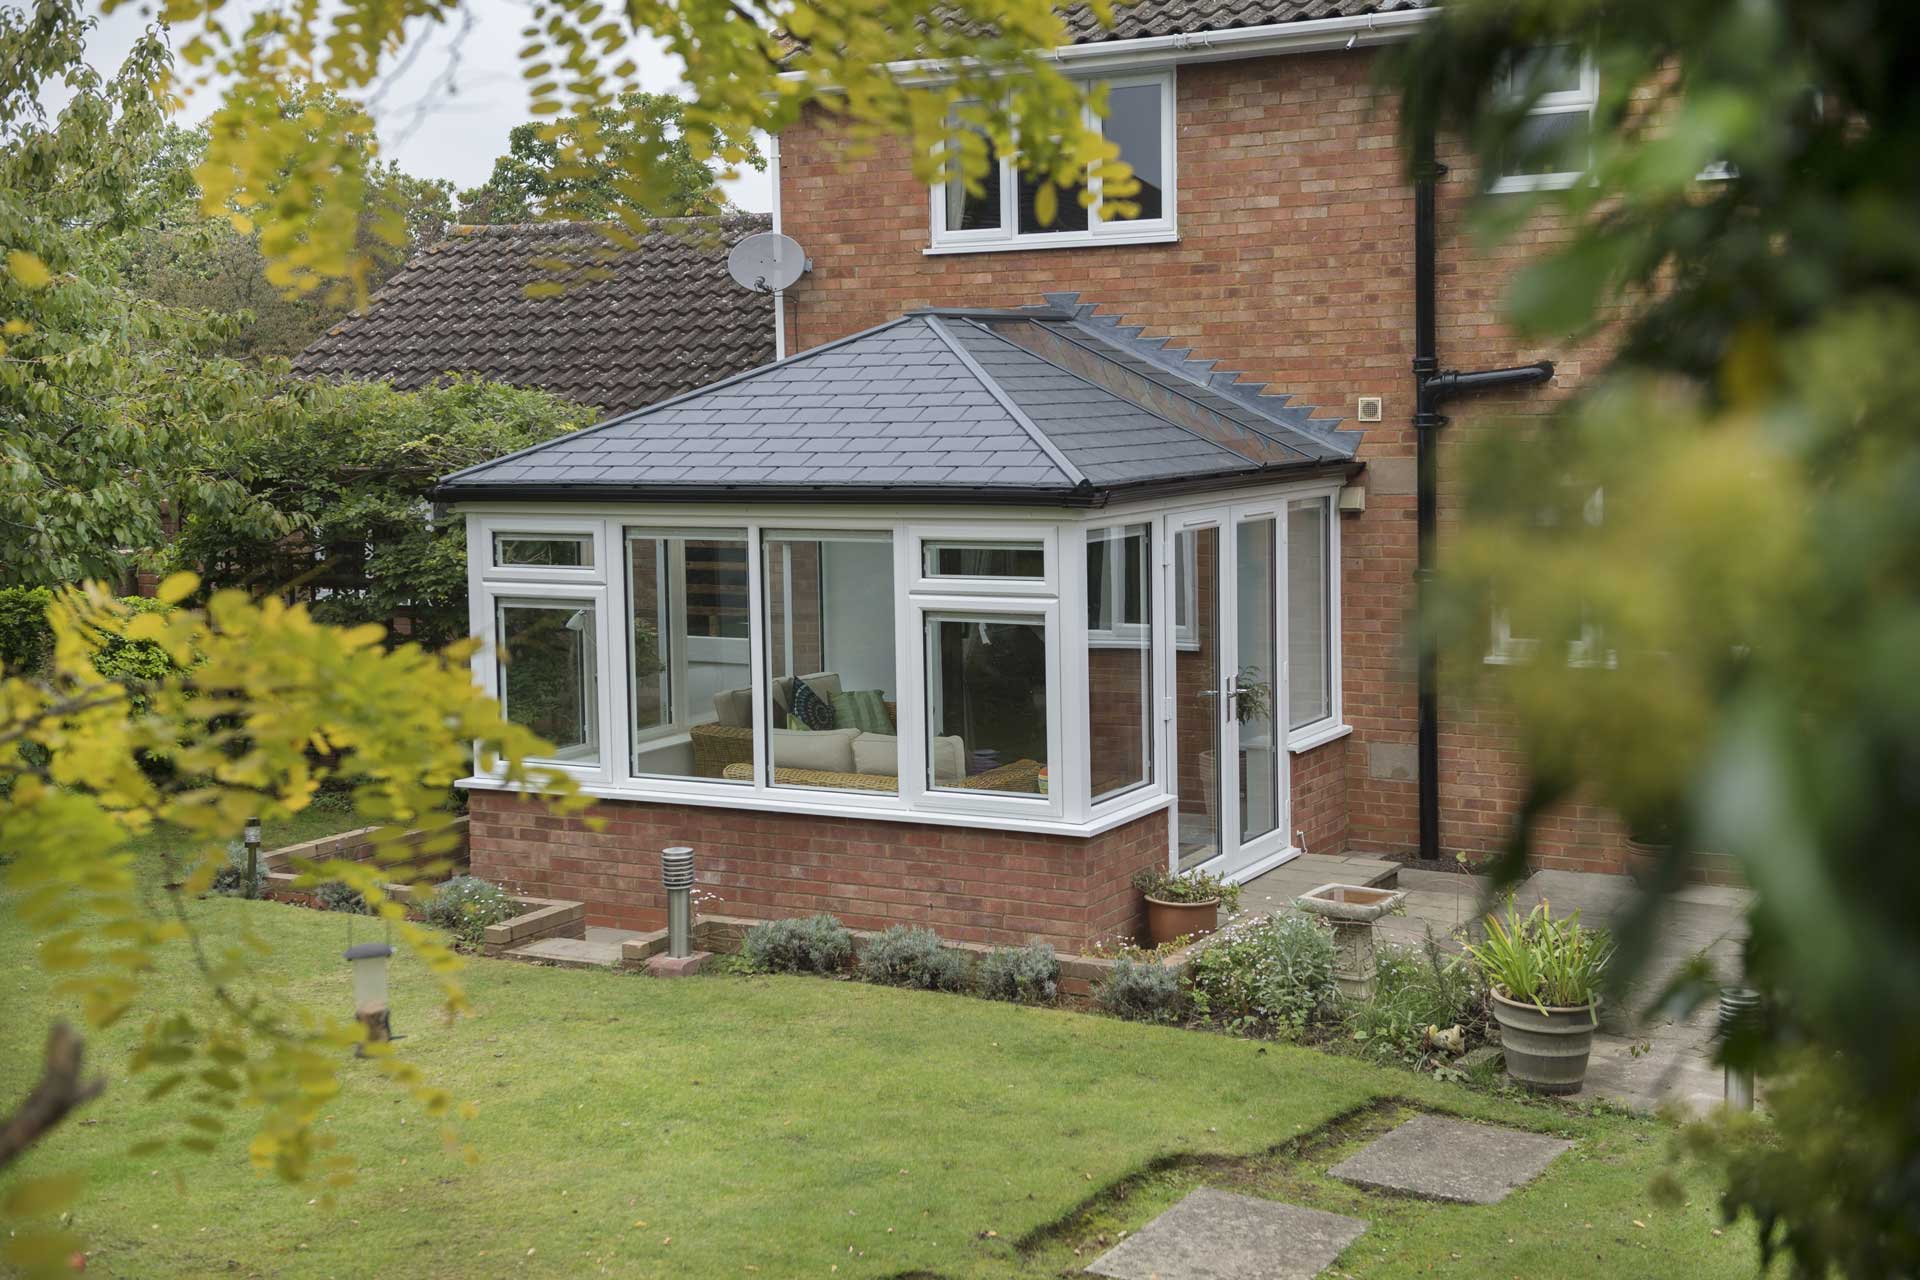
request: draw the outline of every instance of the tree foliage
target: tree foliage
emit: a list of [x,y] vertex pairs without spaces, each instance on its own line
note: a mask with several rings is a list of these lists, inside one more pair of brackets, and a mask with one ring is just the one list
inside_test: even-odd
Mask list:
[[435,647],[468,635],[466,543],[461,521],[435,521],[426,493],[438,477],[586,426],[594,412],[540,391],[458,379],[433,388],[404,393],[380,383],[342,382],[310,387],[303,412],[236,441],[226,466],[247,492],[251,506],[206,510],[188,519],[166,553],[169,563],[196,568],[211,587],[232,586],[256,593],[293,589],[310,600],[315,619],[338,625],[406,621],[406,638]]
[[[202,196],[191,175],[206,160],[207,130],[170,124],[149,164],[150,180],[186,194],[128,244],[125,279],[133,290],[169,307],[229,316],[245,312],[245,319],[217,348],[235,357],[295,356],[330,327],[352,313],[355,299],[343,288],[291,292],[268,282],[258,227],[244,233],[231,226],[232,208],[213,218],[202,209]],[[418,251],[440,239],[452,217],[452,185],[444,180],[418,178],[374,157],[378,145],[371,134],[354,131],[359,116],[332,94],[315,90],[301,103],[283,104],[283,112],[304,114],[310,105],[324,124],[367,152],[367,205],[359,212],[356,248],[367,262],[366,288],[377,289]],[[377,231],[397,214],[404,233],[391,243]]]
[[[1497,237],[1544,213],[1564,218],[1572,233],[1516,280],[1510,311],[1527,333],[1551,338],[1616,325],[1624,344],[1611,369],[1538,433],[1510,432],[1484,446],[1470,472],[1469,515],[1448,547],[1452,602],[1434,637],[1505,702],[1533,770],[1530,815],[1577,792],[1605,802],[1674,843],[1654,887],[1676,888],[1692,849],[1733,853],[1756,894],[1744,979],[1771,997],[1765,1033],[1735,1039],[1726,1052],[1775,1069],[1777,1129],[1736,1123],[1695,1137],[1729,1173],[1728,1213],[1751,1212],[1768,1253],[1785,1251],[1801,1274],[1905,1275],[1920,1267],[1920,906],[1920,680],[1920,371],[1920,219],[1914,218],[1913,157],[1920,148],[1920,11],[1881,0],[1580,0],[1460,0],[1397,60],[1410,129],[1431,121],[1460,128],[1486,157],[1520,142],[1527,96],[1504,97],[1505,68],[1541,44],[1589,49],[1601,77],[1589,180],[1532,201],[1482,200],[1482,228]],[[1491,608],[1521,612],[1540,641],[1533,661],[1489,670],[1480,663]],[[1625,959],[1642,954],[1658,918],[1658,897],[1623,941]],[[1523,830],[1508,870],[1527,852]]]
[[[752,161],[754,131],[777,132],[814,107],[837,118],[858,136],[911,136],[916,176],[927,181],[962,175],[976,186],[989,164],[981,133],[1038,179],[1042,208],[1090,176],[1105,183],[1106,208],[1122,210],[1139,187],[1114,146],[1085,124],[1084,109],[1102,98],[1068,78],[1048,55],[1068,40],[1065,25],[1046,0],[952,0],[936,8],[916,0],[744,0],[716,6],[657,0],[611,8],[599,0],[539,0],[529,12],[518,57],[539,119],[574,121],[547,175],[570,184],[610,170],[621,228],[609,234],[623,248],[646,232],[642,211],[668,206],[677,169],[661,162],[676,137],[695,161],[727,176]],[[259,230],[271,282],[308,291],[338,279],[364,290],[369,264],[356,249],[356,218],[368,188],[367,158],[342,140],[315,135],[278,109],[316,83],[351,98],[363,94],[438,27],[459,23],[464,0],[378,0],[342,9],[296,5],[236,18],[217,0],[172,0],[164,14],[181,39],[184,87],[221,94],[199,178],[206,212]],[[630,129],[601,124],[641,87],[639,65],[625,50],[636,39],[656,40],[682,63],[688,105],[681,118],[626,116]],[[948,69],[932,77],[895,65],[933,59]],[[1111,0],[1091,0],[1091,10],[1110,20]]]
[[[486,183],[461,193],[460,221],[471,224],[512,224],[554,219],[606,221],[625,211],[651,218],[695,217],[724,213],[731,207],[716,185],[715,173],[709,162],[697,157],[683,135],[686,104],[673,94],[625,93],[616,105],[596,109],[584,120],[579,117],[517,126],[510,132],[508,153],[498,158]],[[569,176],[557,171],[567,150],[578,147],[584,130],[602,138],[612,161]],[[655,175],[654,190],[642,201],[619,181],[620,172],[639,167]],[[766,163],[755,147],[740,162],[759,171]]]
[[[35,959],[96,1029],[138,1016],[146,1020],[128,1066],[150,1098],[180,1110],[178,1133],[136,1151],[215,1151],[230,1132],[246,1132],[253,1165],[286,1181],[324,1179],[331,1188],[350,1180],[352,1161],[318,1125],[347,1051],[361,1045],[387,1079],[448,1124],[467,1110],[386,1044],[363,1044],[365,1030],[344,1011],[316,1010],[250,978],[250,955],[273,944],[243,920],[236,936],[203,935],[185,903],[209,888],[248,817],[283,818],[305,808],[324,784],[345,785],[360,816],[389,829],[443,826],[448,785],[469,771],[469,743],[567,808],[568,781],[524,764],[544,746],[473,685],[468,641],[435,653],[410,644],[385,650],[378,627],[333,628],[316,623],[304,609],[219,591],[203,609],[134,609],[92,586],[58,592],[50,609],[54,659],[44,676],[0,676],[0,827],[6,834],[6,881],[14,909],[36,934]],[[385,892],[389,866],[377,862],[315,861],[298,869],[353,888],[439,981],[449,1013],[462,1009],[458,957]],[[31,1269],[56,1270],[77,1244],[46,1223],[79,1189],[68,1175],[45,1175],[9,1188],[7,1261]],[[162,948],[186,948],[212,1003],[192,1010],[154,1006],[146,978]],[[158,825],[182,831],[195,851],[161,877],[170,887],[155,894],[128,847],[129,839]],[[165,667],[138,681],[103,678],[95,658],[112,644],[159,650]],[[184,600],[197,584],[185,574],[162,585],[162,604]],[[451,836],[443,831],[423,852],[444,855]],[[9,1034],[22,1045],[32,1033],[16,1025]],[[412,856],[396,847],[387,863]]]
[[[111,80],[96,75],[81,60],[86,24],[56,5],[31,12],[0,8],[0,59],[7,81],[0,95],[0,242],[9,268],[0,278],[0,575],[10,582],[54,584],[91,576],[120,578],[128,566],[122,550],[158,543],[168,510],[229,507],[246,496],[220,472],[221,444],[253,424],[275,422],[292,410],[293,399],[259,372],[215,354],[236,332],[231,320],[152,303],[122,280],[125,248],[186,194],[185,172],[153,164],[165,141],[165,103],[156,86],[167,74],[169,59],[158,39],[143,38]],[[48,119],[36,102],[42,86],[60,78],[75,94],[58,118]]]

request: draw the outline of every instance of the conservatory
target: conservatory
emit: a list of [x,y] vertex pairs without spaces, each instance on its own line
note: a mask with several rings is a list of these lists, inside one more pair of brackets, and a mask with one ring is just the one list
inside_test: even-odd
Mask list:
[[831,910],[856,923],[922,922],[986,942],[1044,937],[1073,948],[1127,925],[1126,878],[1150,862],[1249,877],[1293,854],[1290,757],[1341,735],[1338,494],[1355,473],[1355,436],[1298,405],[1141,337],[1068,298],[1030,309],[925,311],[445,479],[435,496],[467,519],[476,677],[601,804],[598,830],[532,814],[490,773],[470,777],[475,872],[589,903],[590,919],[644,923],[658,907],[650,866],[660,844],[691,843],[701,852],[701,880],[744,915]]

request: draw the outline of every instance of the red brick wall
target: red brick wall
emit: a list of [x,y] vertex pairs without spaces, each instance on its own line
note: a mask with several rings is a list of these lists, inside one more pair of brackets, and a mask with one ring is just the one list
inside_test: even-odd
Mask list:
[[[781,136],[782,228],[806,246],[816,269],[789,293],[791,350],[804,350],[924,305],[1014,305],[1063,289],[1257,379],[1353,421],[1357,395],[1384,396],[1385,422],[1365,427],[1367,512],[1343,519],[1344,701],[1354,736],[1329,756],[1345,769],[1345,844],[1362,851],[1407,852],[1418,841],[1414,780],[1398,774],[1416,739],[1415,685],[1405,637],[1415,555],[1412,407],[1412,196],[1397,139],[1395,102],[1372,85],[1372,52],[1354,51],[1180,68],[1178,244],[927,256],[928,197],[910,176],[903,142],[882,142],[859,155],[816,115]],[[1500,324],[1499,305],[1513,266],[1562,233],[1551,226],[1532,226],[1492,255],[1476,246],[1463,230],[1462,206],[1476,179],[1459,147],[1443,142],[1441,159],[1453,168],[1440,194],[1439,341],[1446,368],[1496,367],[1549,357],[1559,360],[1561,389],[1578,381],[1583,362],[1597,367],[1601,350],[1549,350],[1521,342]],[[1456,708],[1442,724],[1442,843],[1484,854],[1503,838],[1521,788],[1519,767],[1497,726]],[[1513,414],[1540,413],[1562,389],[1456,402],[1441,452],[1440,555],[1457,516],[1460,444]],[[1619,864],[1618,826],[1593,808],[1568,807],[1543,832],[1543,862],[1586,869]],[[1331,784],[1315,772],[1313,812],[1326,808]],[[1326,830],[1335,842],[1343,826],[1327,817]]]
[[549,817],[538,805],[508,793],[477,791],[469,795],[471,873],[527,895],[585,901],[589,924],[652,929],[664,924],[664,901],[659,888],[659,849],[676,843],[694,846],[699,888],[720,898],[709,907],[724,914],[773,919],[827,911],[852,928],[878,929],[897,924],[926,925],[952,941],[1018,945],[1040,939],[1065,952],[1083,952],[1095,942],[1134,934],[1142,923],[1140,895],[1127,884],[1134,871],[1166,861],[1167,818],[1159,812],[1090,838],[665,804],[602,801],[591,812],[606,825],[594,832],[581,819]]

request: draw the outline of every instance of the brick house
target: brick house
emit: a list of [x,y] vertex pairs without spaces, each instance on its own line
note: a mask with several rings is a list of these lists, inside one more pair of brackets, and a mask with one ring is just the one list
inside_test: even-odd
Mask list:
[[[1462,205],[1478,183],[1513,192],[1576,180],[1573,171],[1484,175],[1444,137],[1427,183],[1409,178],[1392,97],[1374,83],[1380,47],[1408,36],[1431,11],[1389,0],[1141,1],[1104,31],[1076,12],[1061,64],[1112,86],[1107,132],[1146,184],[1139,219],[1109,222],[1076,207],[1042,228],[1010,166],[979,195],[917,184],[903,142],[860,150],[819,115],[777,138],[775,227],[798,240],[813,262],[777,317],[782,362],[550,445],[446,478],[437,496],[468,513],[474,616],[487,643],[475,676],[545,734],[600,803],[603,831],[546,818],[487,775],[470,780],[474,871],[540,893],[586,899],[594,922],[649,927],[662,918],[654,852],[666,843],[696,846],[702,883],[735,915],[781,916],[827,909],[860,928],[919,922],[971,942],[1051,941],[1070,952],[1135,929],[1141,904],[1127,879],[1144,865],[1202,866],[1245,880],[1302,852],[1487,854],[1505,838],[1521,797],[1520,762],[1489,712],[1433,695],[1445,673],[1420,673],[1406,640],[1421,555],[1447,536],[1458,443],[1517,414],[1542,413],[1601,351],[1522,349],[1498,322],[1499,299],[1516,261],[1557,232],[1540,224],[1490,255],[1463,234]],[[1625,837],[1612,815],[1576,804],[1550,816],[1538,846],[1545,866],[1618,871]],[[1578,139],[1596,96],[1592,70],[1566,59],[1537,109],[1543,131]],[[1520,652],[1527,639],[1490,620],[1489,662]]]

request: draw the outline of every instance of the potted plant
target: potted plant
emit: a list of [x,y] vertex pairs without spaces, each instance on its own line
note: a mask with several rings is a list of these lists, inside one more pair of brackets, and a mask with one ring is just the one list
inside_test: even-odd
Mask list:
[[1215,875],[1197,872],[1179,873],[1159,868],[1140,871],[1131,881],[1146,897],[1150,945],[1158,946],[1185,937],[1210,933],[1218,926],[1218,912],[1223,904],[1230,913],[1238,907],[1240,888]]
[[1488,984],[1509,1076],[1528,1089],[1551,1094],[1571,1094],[1581,1089],[1590,1055],[1602,977],[1614,947],[1607,932],[1581,926],[1578,913],[1556,921],[1544,901],[1521,919],[1510,895],[1504,918],[1487,916],[1485,941],[1464,948]]

